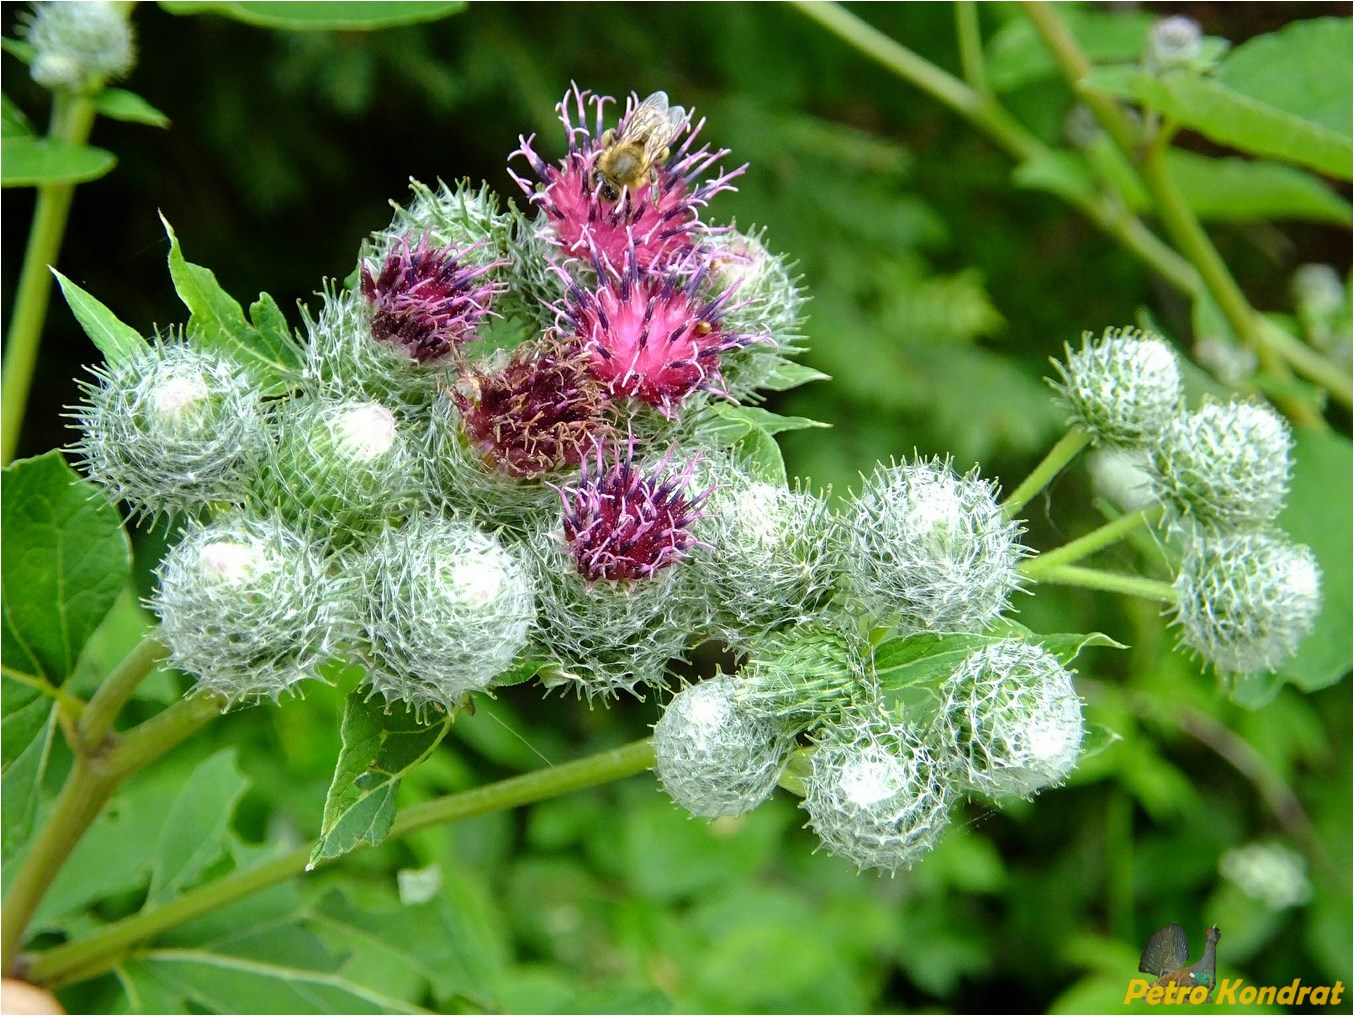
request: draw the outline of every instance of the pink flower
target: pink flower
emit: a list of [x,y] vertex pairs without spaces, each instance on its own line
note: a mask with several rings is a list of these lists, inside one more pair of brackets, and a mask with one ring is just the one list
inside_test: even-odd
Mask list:
[[605,399],[600,384],[590,376],[584,362],[557,340],[518,346],[508,363],[496,372],[467,371],[464,382],[470,392],[456,391],[452,396],[460,412],[466,433],[475,448],[501,471],[520,478],[537,478],[581,462],[588,448],[610,430],[603,414]]
[[651,474],[638,471],[633,461],[634,443],[631,439],[623,449],[613,446],[613,462],[607,465],[601,443],[596,448],[594,464],[585,457],[581,474],[577,481],[561,489],[564,534],[577,570],[590,583],[602,580],[617,582],[645,579],[681,560],[687,550],[698,542],[689,530],[709,492],[690,497],[686,490],[692,467],[664,477],[667,456]]
[[426,235],[413,248],[405,238],[398,239],[392,246],[378,275],[369,261],[361,265],[361,288],[364,296],[373,307],[372,332],[376,339],[402,348],[414,360],[422,364],[442,358],[473,337],[477,326],[490,309],[493,298],[506,287],[501,283],[485,281],[483,275],[507,262],[494,262],[483,266],[463,264],[464,255],[474,248],[458,253],[452,248],[432,248]]
[[641,272],[635,250],[630,250],[620,276],[598,270],[597,289],[585,289],[571,281],[565,306],[558,308],[563,329],[577,340],[588,359],[590,372],[615,396],[636,398],[670,415],[675,405],[696,389],[719,390],[721,353],[753,342],[757,337],[725,331],[721,322],[732,288],[708,300],[698,295],[709,272],[709,263],[698,260],[663,272]]
[[[700,183],[700,177],[729,152],[725,149],[712,151],[707,144],[693,150],[694,141],[705,121],[692,125],[689,116],[670,145],[671,155],[655,167],[657,182],[634,190],[623,189],[615,201],[607,198],[596,177],[597,160],[601,153],[605,106],[614,99],[591,95],[574,85],[558,106],[568,145],[567,154],[558,166],[548,164],[531,148],[535,137],[523,138],[513,155],[524,157],[543,186],[537,187],[510,171],[517,183],[541,211],[541,230],[569,256],[600,260],[609,267],[622,265],[632,244],[639,267],[661,266],[688,254],[706,228],[699,221],[699,208],[707,205],[713,195],[732,188],[730,181],[744,171],[744,166]],[[640,101],[632,94],[616,133],[620,135]],[[585,125],[590,105],[596,120],[591,132]]]

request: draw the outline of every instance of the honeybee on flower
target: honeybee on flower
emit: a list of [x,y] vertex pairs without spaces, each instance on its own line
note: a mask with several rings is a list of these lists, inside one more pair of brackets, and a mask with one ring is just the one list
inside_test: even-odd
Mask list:
[[645,98],[624,120],[619,131],[606,130],[600,140],[602,149],[598,157],[594,174],[594,184],[600,187],[605,197],[613,201],[619,200],[622,192],[646,183],[655,184],[659,181],[656,165],[669,157],[669,146],[686,121],[686,112],[682,106],[670,106],[665,91],[657,91]]

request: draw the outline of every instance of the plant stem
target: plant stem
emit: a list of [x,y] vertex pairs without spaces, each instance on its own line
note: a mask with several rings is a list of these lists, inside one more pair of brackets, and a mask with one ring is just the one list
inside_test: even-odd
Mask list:
[[46,892],[78,842],[119,784],[131,773],[169,751],[222,712],[223,700],[213,695],[198,695],[180,701],[125,734],[108,739],[103,751],[90,755],[77,755],[75,764],[45,823],[32,842],[6,897],[0,920],[0,955],[6,977],[14,972],[25,931]]
[[[1072,89],[1088,107],[1126,158],[1135,165],[1155,204],[1157,212],[1179,251],[1192,263],[1205,288],[1242,342],[1255,350],[1265,371],[1281,379],[1291,378],[1291,372],[1257,324],[1259,318],[1169,173],[1165,159],[1165,143],[1144,145],[1142,136],[1113,97],[1083,87],[1082,83],[1094,67],[1055,10],[1046,0],[1022,0],[1023,9],[1049,48]],[[1285,410],[1295,422],[1310,426],[1323,426],[1323,421],[1310,404],[1296,396],[1282,399]]]
[[1071,564],[1127,537],[1142,527],[1150,527],[1161,514],[1161,509],[1155,505],[1119,517],[1076,539],[1056,548],[1042,553],[1025,564],[1024,573],[1029,577],[1037,579],[1042,572],[1050,568]]
[[155,630],[146,635],[105,679],[84,708],[77,729],[79,743],[77,750],[87,754],[97,752],[111,730],[117,715],[137,686],[167,656],[167,648],[159,638]]
[[1038,493],[1090,443],[1090,436],[1079,428],[1073,428],[1062,437],[1031,472],[1003,502],[1002,506],[1007,518],[1013,518]]
[[986,80],[980,25],[976,3],[972,0],[959,0],[955,5],[957,39],[964,78],[968,85],[978,92],[985,95],[990,92]]
[[[1168,603],[1176,601],[1176,593],[1172,584],[1161,580],[1150,579],[1139,576],[1108,572],[1071,565],[1062,565],[1036,571],[1038,582],[1079,587],[1123,594]],[[1029,562],[1021,568],[1021,572],[1032,578],[1029,569],[1036,562]]]
[[[189,892],[165,906],[124,919],[83,940],[63,945],[31,958],[24,966],[25,977],[34,983],[54,986],[96,975],[112,966],[127,950],[161,932],[305,872],[311,848],[307,846],[247,870],[239,871]],[[398,816],[385,840],[394,840],[424,828],[521,806],[640,773],[653,766],[652,742],[646,739],[570,763],[529,773],[408,808]]]
[[[0,396],[0,464],[9,464],[16,451],[38,354],[53,278],[48,267],[55,263],[63,238],[76,183],[65,182],[39,185],[33,220],[19,280],[4,353],[2,392]],[[88,140],[95,114],[94,103],[88,96],[59,90],[54,97],[49,139],[82,145]]]
[[[864,22],[835,3],[812,0],[791,0],[793,6],[874,60],[954,110],[1021,163],[1052,157],[1052,151],[991,97],[977,91]],[[1202,285],[1193,266],[1117,202],[1088,194],[1070,193],[1060,195],[1182,292],[1194,297]]]

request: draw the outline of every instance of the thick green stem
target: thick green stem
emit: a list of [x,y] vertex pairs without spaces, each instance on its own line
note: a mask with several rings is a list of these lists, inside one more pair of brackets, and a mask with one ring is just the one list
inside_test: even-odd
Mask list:
[[33,841],[5,899],[0,921],[0,955],[6,976],[14,974],[26,928],[68,856],[122,780],[151,761],[163,755],[221,713],[224,702],[214,695],[197,695],[180,701],[124,735],[108,739],[104,751],[86,756],[79,755],[49,816]]
[[[54,183],[38,186],[34,216],[17,288],[4,355],[2,393],[0,400],[0,464],[9,464],[16,451],[38,354],[53,278],[49,267],[55,263],[62,242],[76,183]],[[94,103],[88,96],[62,91],[55,94],[49,139],[83,145],[88,140],[95,114]]]
[[[24,966],[25,977],[34,983],[54,986],[96,975],[109,968],[130,948],[166,930],[305,872],[310,854],[309,845],[248,870],[237,872],[190,892],[164,906],[117,922],[87,939],[54,948],[31,958]],[[653,766],[653,744],[646,739],[570,763],[533,772],[408,808],[399,815],[386,839],[391,841],[433,825],[460,820],[540,801],[640,773]]]
[[1119,517],[1080,537],[1061,546],[1042,553],[1025,564],[1024,573],[1029,577],[1037,579],[1042,572],[1051,568],[1071,564],[1120,541],[1142,528],[1151,526],[1161,515],[1161,508],[1154,506]]
[[973,0],[957,0],[955,5],[956,23],[956,31],[961,63],[965,81],[980,94],[988,94],[990,90],[987,85],[980,27],[977,5]]
[[138,685],[167,656],[167,649],[155,630],[146,635],[106,678],[84,708],[77,729],[80,744],[78,750],[88,753],[97,751],[111,730],[118,714]]
[[[893,40],[836,4],[810,0],[792,0],[793,6],[877,62],[946,105],[972,123],[1019,162],[1049,158],[1052,151],[995,101]],[[1093,194],[1063,194],[1065,199],[1152,268],[1177,289],[1193,297],[1201,287],[1197,271],[1119,203]]]
[[1070,565],[1041,569],[1031,576],[1030,569],[1036,562],[1027,562],[1021,569],[1022,573],[1042,583],[1065,585],[1123,594],[1168,603],[1176,601],[1176,591],[1171,583],[1138,576],[1107,572]]
[[1003,502],[1002,506],[1007,518],[1014,518],[1034,496],[1038,493],[1090,443],[1090,435],[1078,428],[1072,428],[1060,439],[1044,458]]

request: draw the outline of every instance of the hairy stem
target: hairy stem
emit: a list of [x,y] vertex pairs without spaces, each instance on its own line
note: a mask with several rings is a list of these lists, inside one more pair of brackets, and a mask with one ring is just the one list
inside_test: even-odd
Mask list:
[[[165,906],[124,919],[83,940],[63,945],[31,958],[24,965],[25,976],[34,983],[54,986],[97,975],[116,963],[130,948],[168,929],[306,872],[311,849],[309,845],[255,867],[234,873],[189,892]],[[408,808],[399,815],[386,839],[391,841],[428,827],[521,806],[634,775],[653,767],[652,742],[646,739],[570,763],[529,773]]]
[[[76,183],[68,182],[39,185],[33,220],[18,284],[4,353],[2,392],[0,399],[0,464],[9,464],[16,451],[38,354],[53,278],[48,266],[55,264],[63,238]],[[49,139],[82,145],[88,140],[95,114],[92,98],[65,91],[55,93]]]
[[1071,564],[1126,538],[1142,528],[1151,526],[1161,515],[1161,508],[1154,506],[1130,513],[1113,520],[1084,535],[1061,546],[1042,553],[1026,563],[1025,574],[1029,577],[1037,579],[1043,572],[1051,568]]
[[1090,443],[1090,436],[1079,428],[1073,428],[1062,437],[1031,472],[1002,503],[1003,510],[1008,518],[1013,518],[1042,490]]
[[1123,594],[1172,604],[1177,598],[1173,584],[1164,581],[1145,578],[1140,576],[1109,572],[1069,565],[1043,568],[1030,575],[1030,568],[1037,562],[1031,561],[1021,566],[1022,573],[1043,583],[1071,586]]

